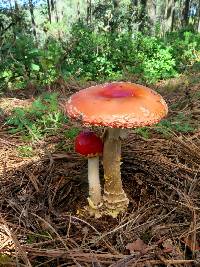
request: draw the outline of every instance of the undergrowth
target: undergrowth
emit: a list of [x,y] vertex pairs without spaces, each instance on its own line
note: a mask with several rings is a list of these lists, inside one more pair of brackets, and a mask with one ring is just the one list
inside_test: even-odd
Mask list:
[[61,127],[68,121],[67,117],[60,111],[58,103],[58,93],[47,93],[37,98],[37,99],[32,102],[31,106],[27,108],[17,108],[13,109],[12,113],[6,120],[6,125],[10,126],[8,131],[12,134],[15,133],[20,132],[25,140],[36,141],[40,140],[46,136],[56,134]]
[[177,116],[172,117],[165,119],[164,119],[154,126],[152,127],[141,127],[134,130],[135,132],[144,138],[147,139],[151,138],[151,136],[152,130],[162,135],[167,138],[169,138],[172,134],[173,133],[180,133],[185,134],[194,132],[197,128],[195,124],[194,126],[192,123],[191,117],[190,116],[186,117],[185,116],[184,114],[180,112]]
[[86,81],[93,80],[100,82],[114,80],[120,80],[124,79],[128,76],[134,76],[138,82],[142,82],[153,83],[159,80],[176,76],[192,66],[200,62],[200,34],[189,31],[179,31],[167,34],[165,37],[153,36],[147,36],[140,32],[136,32],[132,34],[126,32],[116,33],[97,31],[82,23],[75,23],[72,28],[70,36],[61,42],[58,40],[50,38],[43,44],[39,46],[35,43],[32,37],[27,35],[19,35],[15,42],[11,41],[2,46],[2,50],[0,72],[0,92],[4,90],[14,90],[25,89],[31,85],[37,88],[41,88],[50,86],[59,78],[66,80],[73,76],[77,79]]
[[31,145],[25,145],[17,147],[18,156],[21,157],[31,157],[35,154],[34,153],[33,149]]
[[[30,107],[26,108],[14,108],[11,115],[7,118],[5,123],[9,126],[8,132],[12,134],[20,133],[25,141],[38,141],[45,138],[46,136],[55,135],[59,133],[59,132],[68,121],[68,119],[62,112],[59,107],[58,100],[58,93],[46,93],[36,99],[32,103]],[[141,136],[146,139],[151,138],[152,130],[157,132],[167,138],[171,136],[172,132],[179,133],[193,133],[196,129],[196,125],[195,127],[192,123],[191,115],[186,117],[181,111],[179,114],[163,120],[159,123],[152,127],[143,127],[135,129],[134,131]],[[80,129],[76,127],[74,127],[67,129],[63,129],[62,133],[64,138],[70,139],[74,139],[77,134],[79,133]],[[20,156],[32,157],[33,152],[31,146],[23,146],[18,148],[18,152]],[[64,144],[60,145],[64,147]]]

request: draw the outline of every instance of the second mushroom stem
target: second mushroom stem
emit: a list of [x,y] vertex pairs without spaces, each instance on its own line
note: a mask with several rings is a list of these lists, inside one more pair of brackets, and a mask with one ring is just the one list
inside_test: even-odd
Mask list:
[[89,191],[89,196],[88,200],[91,207],[92,204],[94,207],[94,208],[101,204],[102,200],[101,192],[101,188],[99,176],[99,158],[97,155],[96,157],[92,157],[88,158],[88,173]]
[[103,195],[104,203],[108,213],[114,217],[115,217],[121,212],[125,211],[128,205],[129,201],[122,187],[121,174],[120,167],[121,163],[121,137],[120,139],[122,129],[108,128],[104,140],[103,162],[104,170],[104,197]]

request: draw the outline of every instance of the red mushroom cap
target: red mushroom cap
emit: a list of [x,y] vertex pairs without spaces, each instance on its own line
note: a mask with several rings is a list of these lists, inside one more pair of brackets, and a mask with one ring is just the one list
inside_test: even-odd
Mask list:
[[156,92],[144,86],[127,82],[114,82],[93,86],[82,90],[72,95],[65,106],[65,110],[68,114],[71,117],[82,121],[84,125],[108,126],[115,128],[129,128],[147,126],[152,125],[158,122],[167,114],[168,110],[167,106],[163,98]]
[[94,133],[91,131],[83,131],[76,137],[75,142],[75,151],[78,153],[87,157],[92,157],[97,156],[102,154],[103,150],[103,143],[100,137],[99,137]]

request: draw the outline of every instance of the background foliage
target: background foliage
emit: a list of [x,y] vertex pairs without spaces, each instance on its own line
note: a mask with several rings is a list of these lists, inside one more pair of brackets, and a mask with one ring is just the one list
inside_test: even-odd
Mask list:
[[0,8],[0,41],[1,53],[0,58],[1,62],[0,69],[0,93],[4,90],[25,89],[31,85],[40,89],[52,85],[58,78],[67,79],[72,76],[77,79],[102,81],[123,79],[128,76],[135,76],[138,81],[153,83],[159,80],[175,76],[189,68],[200,61],[200,21],[199,17],[200,9],[199,2],[192,0],[163,1],[159,0],[134,0],[84,1],[64,1],[58,0],[48,1],[18,1],[1,1]]

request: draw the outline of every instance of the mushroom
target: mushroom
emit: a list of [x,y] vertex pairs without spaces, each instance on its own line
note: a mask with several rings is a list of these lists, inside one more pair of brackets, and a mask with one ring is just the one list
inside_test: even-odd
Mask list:
[[80,154],[88,158],[88,175],[89,193],[88,202],[92,212],[92,209],[95,214],[94,210],[99,208],[102,204],[101,188],[99,176],[99,155],[102,155],[103,149],[103,143],[100,137],[97,136],[94,132],[86,130],[78,134],[75,140],[75,151]]
[[91,125],[108,127],[104,137],[103,163],[104,169],[104,193],[103,197],[105,208],[105,213],[115,217],[120,213],[126,211],[129,201],[122,187],[121,174],[120,168],[121,162],[121,138],[123,134],[124,128],[131,128],[149,126],[159,122],[168,112],[167,106],[163,98],[156,92],[144,86],[128,82],[113,82],[89,87],[78,92],[72,95],[65,106],[65,110],[70,117],[81,120],[85,126]]

